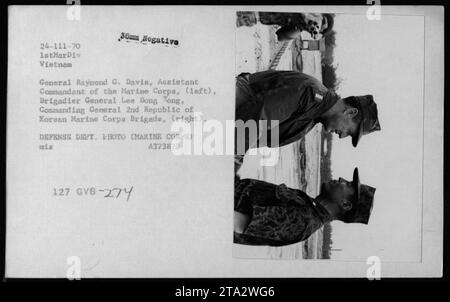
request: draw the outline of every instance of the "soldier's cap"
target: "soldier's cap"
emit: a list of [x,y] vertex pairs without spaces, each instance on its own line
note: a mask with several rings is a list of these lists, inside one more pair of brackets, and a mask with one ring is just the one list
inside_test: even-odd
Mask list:
[[357,131],[352,136],[352,146],[356,147],[361,137],[372,132],[381,130],[380,125],[378,118],[378,114],[377,105],[374,101],[372,95],[366,95],[362,96],[354,96],[349,98],[351,103],[358,109],[361,116],[360,122]]
[[368,224],[372,209],[373,205],[374,195],[376,188],[360,183],[358,168],[354,168],[353,177],[352,183],[355,191],[354,197],[352,201],[352,206],[351,210],[344,215],[343,221],[349,223],[359,223]]

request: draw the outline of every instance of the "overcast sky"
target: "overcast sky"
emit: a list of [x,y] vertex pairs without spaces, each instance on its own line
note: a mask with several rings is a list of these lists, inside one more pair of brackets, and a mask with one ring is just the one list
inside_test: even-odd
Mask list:
[[424,20],[422,16],[382,16],[381,21],[369,21],[365,15],[337,15],[335,19],[336,43],[334,62],[338,65],[337,71],[342,80],[338,93],[342,96],[372,94],[378,107],[381,131],[362,137],[357,149],[351,146],[350,138],[333,140],[332,167],[334,179],[341,176],[350,180],[354,166],[359,167],[361,182],[377,187],[372,215],[368,226],[357,224],[350,225],[333,221],[333,249],[343,249],[332,253],[332,259],[365,260],[368,256],[376,255],[385,261],[420,261],[422,193],[422,126],[424,46]]

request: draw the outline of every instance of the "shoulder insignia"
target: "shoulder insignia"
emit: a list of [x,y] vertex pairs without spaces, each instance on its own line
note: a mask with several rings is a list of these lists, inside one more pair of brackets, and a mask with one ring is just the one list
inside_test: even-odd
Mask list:
[[315,93],[315,101],[320,102],[322,102],[323,98],[323,96],[321,94],[317,93]]

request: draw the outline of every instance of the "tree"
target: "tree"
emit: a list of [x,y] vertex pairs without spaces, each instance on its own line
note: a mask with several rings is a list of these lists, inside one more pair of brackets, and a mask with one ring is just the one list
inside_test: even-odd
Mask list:
[[333,63],[334,57],[333,53],[336,45],[336,30],[332,30],[326,34],[323,38],[325,41],[325,50],[321,54],[322,61],[322,65],[332,65]]
[[322,65],[322,81],[325,86],[330,89],[337,90],[341,81],[337,76],[336,72],[337,68],[337,66],[331,65],[325,64],[327,65]]

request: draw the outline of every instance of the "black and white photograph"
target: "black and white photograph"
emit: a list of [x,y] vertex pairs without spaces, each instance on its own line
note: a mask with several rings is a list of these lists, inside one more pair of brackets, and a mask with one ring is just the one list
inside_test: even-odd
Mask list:
[[[262,140],[263,134],[247,134],[245,148],[236,152],[235,161],[236,179],[234,197],[234,256],[241,257],[279,259],[324,259],[364,261],[374,255],[386,261],[421,262],[422,243],[422,218],[423,133],[425,20],[423,16],[385,15],[379,20],[372,20],[365,14],[290,12],[237,12],[236,33],[236,121],[279,121],[275,127],[267,126],[268,132],[278,132],[278,141]],[[256,149],[276,150],[276,164],[266,166],[260,160],[263,153]]]

